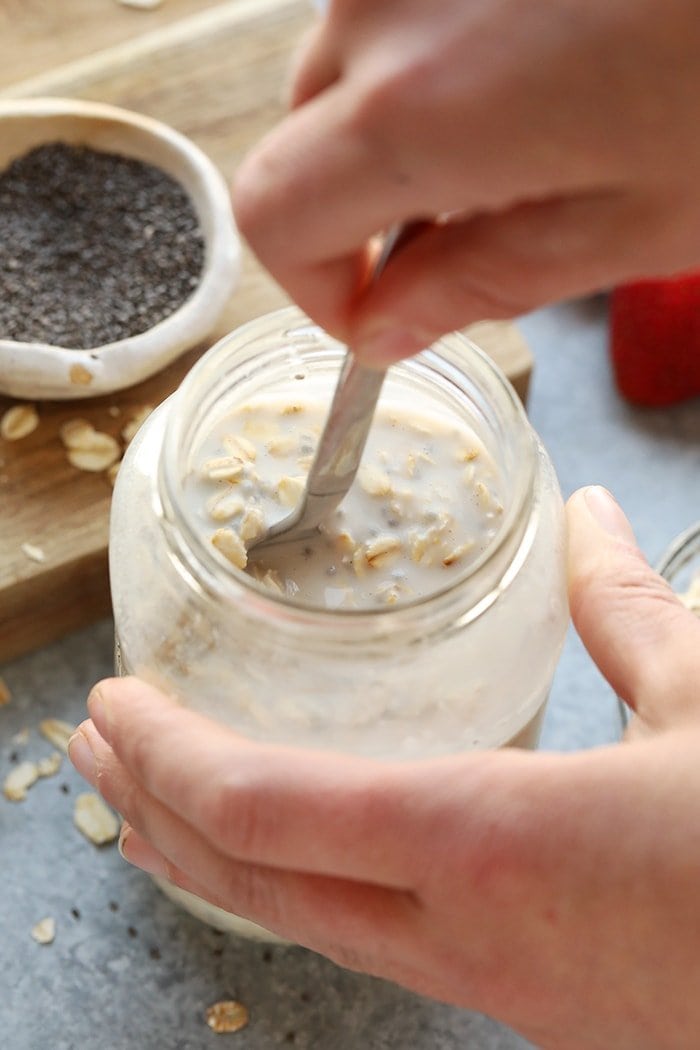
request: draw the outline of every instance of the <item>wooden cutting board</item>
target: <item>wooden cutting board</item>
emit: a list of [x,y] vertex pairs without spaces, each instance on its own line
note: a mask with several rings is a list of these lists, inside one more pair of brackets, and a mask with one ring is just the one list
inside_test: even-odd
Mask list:
[[[59,95],[103,101],[144,112],[190,136],[227,173],[231,173],[244,153],[283,113],[282,98],[291,56],[314,17],[307,0],[234,0],[208,4],[198,0],[168,0],[149,13],[122,6],[115,0],[32,0],[4,5],[0,10],[0,97]],[[111,488],[105,476],[84,473],[68,465],[58,432],[63,421],[80,416],[116,436],[138,407],[157,404],[172,391],[206,346],[197,347],[161,374],[138,386],[105,398],[76,402],[47,402],[39,405],[40,426],[19,442],[0,441],[0,663],[38,647],[109,612],[107,545]],[[212,340],[243,322],[288,302],[284,294],[246,251],[242,279]],[[533,360],[518,330],[509,323],[483,322],[469,333],[501,365],[525,400]],[[13,403],[0,396],[0,415]],[[39,549],[44,559],[38,562],[26,552]]]

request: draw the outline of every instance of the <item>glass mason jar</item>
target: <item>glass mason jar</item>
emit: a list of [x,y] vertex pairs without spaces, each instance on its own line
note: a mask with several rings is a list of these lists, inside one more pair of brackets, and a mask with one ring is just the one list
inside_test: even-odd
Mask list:
[[[700,615],[700,521],[697,521],[675,537],[655,566],[656,570],[669,584],[691,610]],[[618,699],[618,707],[623,733],[629,724],[632,716],[630,710],[623,700]]]
[[[657,567],[657,571],[669,582],[675,592],[682,596],[690,593],[693,586],[697,587],[700,580],[700,520],[690,526],[675,538],[662,557]],[[697,599],[700,605],[700,592]]]
[[[415,406],[468,423],[500,470],[504,509],[496,535],[477,560],[442,589],[408,604],[360,610],[311,608],[270,590],[224,563],[198,531],[183,483],[196,467],[197,453],[208,434],[237,407],[262,394],[308,397],[327,405],[345,350],[293,307],[254,320],[228,335],[200,359],[176,392],[148,418],[127,451],[114,491],[110,543],[110,572],[120,672],[135,674],[177,695],[185,704],[255,739],[396,760],[432,757],[476,748],[536,745],[544,707],[568,623],[563,504],[554,471],[510,384],[489,358],[458,333],[389,370],[382,395],[384,402]],[[186,906],[217,925],[253,934],[258,928],[191,898]]]

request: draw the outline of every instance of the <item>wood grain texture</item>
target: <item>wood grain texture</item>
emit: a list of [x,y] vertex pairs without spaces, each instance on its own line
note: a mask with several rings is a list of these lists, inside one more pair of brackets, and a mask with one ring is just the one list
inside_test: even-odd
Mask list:
[[167,0],[157,9],[140,11],[121,5],[115,0],[3,0],[0,4],[0,33],[2,61],[0,65],[0,86],[5,87],[24,79],[44,72],[150,33],[157,32],[193,14],[219,6],[219,0]]
[[[282,99],[291,55],[314,16],[306,0],[231,0],[222,4],[168,0],[153,13],[122,8],[115,0],[11,0],[0,12],[0,87],[4,96],[50,94],[93,99],[131,108],[165,121],[191,137],[229,175],[241,157],[283,113]],[[60,423],[79,416],[116,436],[136,408],[163,401],[206,347],[201,345],[154,378],[122,393],[88,401],[40,404],[40,428],[17,443],[0,441],[0,662],[50,641],[109,612],[106,557],[111,488],[104,476],[81,473],[68,464],[59,436]],[[242,279],[213,338],[243,322],[288,302],[281,290],[246,251]],[[532,361],[520,332],[508,323],[486,323],[472,329],[472,336],[500,364],[525,399]],[[33,562],[21,548],[26,541],[43,549],[45,562]],[[12,402],[0,397],[0,415]]]

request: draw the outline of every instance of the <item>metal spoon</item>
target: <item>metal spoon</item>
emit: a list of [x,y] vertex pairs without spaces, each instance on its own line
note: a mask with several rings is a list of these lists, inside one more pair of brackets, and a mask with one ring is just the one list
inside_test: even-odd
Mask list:
[[[297,541],[309,537],[343,500],[357,473],[385,376],[385,371],[367,368],[356,361],[352,352],[347,350],[329,412],[300,501],[293,511],[275,524],[249,545],[248,551],[275,544]],[[397,224],[387,234],[369,280],[373,282],[379,277],[393,251],[406,239],[409,227]]]

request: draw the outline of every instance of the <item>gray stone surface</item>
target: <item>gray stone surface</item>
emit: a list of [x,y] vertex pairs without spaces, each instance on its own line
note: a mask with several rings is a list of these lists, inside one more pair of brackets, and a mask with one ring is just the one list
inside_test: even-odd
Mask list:
[[[537,357],[528,414],[551,454],[565,497],[582,485],[598,483],[611,489],[630,519],[641,547],[652,564],[656,564],[672,539],[700,516],[700,399],[694,399],[663,410],[633,408],[616,394],[606,347],[607,315],[604,297],[540,311],[521,320],[521,327]],[[555,678],[542,738],[542,746],[560,751],[608,743],[619,731],[617,713],[609,689],[571,629]]]
[[[301,1050],[519,1050],[529,1044],[491,1020],[416,997],[389,984],[344,972],[309,952],[293,948],[271,948],[218,935],[177,909],[140,873],[126,867],[114,846],[95,849],[72,826],[72,806],[83,784],[66,762],[57,776],[37,783],[24,803],[12,804],[0,797],[0,870],[3,922],[0,937],[0,1045],[7,1050],[191,1050],[231,1045],[253,1050],[289,1047]],[[605,305],[600,300],[535,313],[521,323],[538,357],[530,413],[552,454],[565,495],[583,483],[600,482],[612,488],[629,514],[646,554],[655,561],[672,536],[700,515],[700,401],[659,412],[633,411],[614,395],[605,350]],[[111,625],[105,622],[0,670],[13,691],[13,703],[0,710],[0,778],[10,770],[13,752],[35,758],[51,750],[35,729],[42,717],[55,716],[78,722],[90,683],[111,671]],[[619,731],[613,697],[572,633],[557,672],[542,745],[560,750],[587,747],[614,740]],[[207,1030],[202,1016],[207,1005],[223,997],[239,998],[250,1008],[251,1025],[237,1036],[216,1036]],[[41,947],[30,938],[31,925],[48,914],[57,920],[54,944]],[[24,727],[31,729],[28,743],[22,748],[12,738]]]

